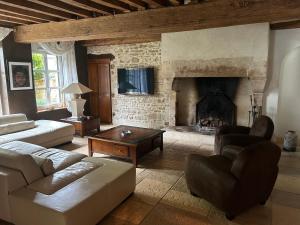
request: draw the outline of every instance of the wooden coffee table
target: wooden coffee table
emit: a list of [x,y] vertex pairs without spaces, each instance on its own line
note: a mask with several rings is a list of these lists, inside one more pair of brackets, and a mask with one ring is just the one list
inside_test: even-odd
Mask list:
[[[89,154],[91,157],[94,152],[106,154],[122,158],[131,160],[136,167],[138,161],[141,157],[159,147],[161,152],[163,149],[163,134],[165,131],[161,130],[142,128],[129,126],[125,126],[121,125],[101,132],[88,138]],[[123,137],[121,134],[123,130],[129,130],[133,133]]]

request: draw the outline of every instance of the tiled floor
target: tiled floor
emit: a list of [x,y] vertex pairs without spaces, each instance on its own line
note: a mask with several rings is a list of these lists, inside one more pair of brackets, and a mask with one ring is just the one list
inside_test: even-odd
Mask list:
[[[185,156],[192,152],[196,152],[203,155],[208,155],[212,154],[213,144],[213,137],[209,136],[195,135],[181,132],[167,131],[164,136],[164,143],[165,149],[162,154],[158,149],[144,157],[136,171],[137,175],[136,188],[135,193],[112,212],[102,221],[97,225],[300,225],[300,152],[292,153],[283,152],[280,162],[280,172],[273,192],[270,199],[265,206],[258,206],[242,214],[232,221],[226,220],[224,214],[204,200],[191,196],[186,186],[183,170]],[[87,139],[75,138],[73,144],[62,146],[62,148],[87,154]]]

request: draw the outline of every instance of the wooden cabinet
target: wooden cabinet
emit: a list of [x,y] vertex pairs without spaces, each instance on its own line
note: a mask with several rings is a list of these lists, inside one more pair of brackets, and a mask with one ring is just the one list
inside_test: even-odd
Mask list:
[[76,135],[80,135],[82,137],[86,136],[89,133],[94,130],[97,130],[97,132],[100,132],[100,122],[99,118],[88,118],[81,120],[75,119],[71,117],[67,118],[60,119],[60,121],[71,124],[74,126]]
[[88,71],[89,87],[94,91],[90,95],[90,102],[89,100],[91,116],[92,115],[96,117],[100,117],[101,122],[111,124],[112,122],[112,111],[111,92],[111,88],[110,65],[110,59],[88,59]]

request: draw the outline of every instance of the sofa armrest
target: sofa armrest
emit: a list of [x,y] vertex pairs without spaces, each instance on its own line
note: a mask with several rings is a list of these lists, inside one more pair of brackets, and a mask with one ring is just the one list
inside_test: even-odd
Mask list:
[[21,172],[11,169],[3,167],[0,167],[0,219],[10,222],[12,222],[12,221],[9,202],[9,194],[16,190],[17,190],[27,185],[27,184]]

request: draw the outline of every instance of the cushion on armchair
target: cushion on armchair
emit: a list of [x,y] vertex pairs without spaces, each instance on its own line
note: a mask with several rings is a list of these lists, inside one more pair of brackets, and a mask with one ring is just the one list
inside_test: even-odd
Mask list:
[[274,125],[272,121],[269,117],[265,116],[260,116],[256,118],[251,128],[240,126],[223,126],[217,129],[215,137],[215,144],[214,148],[215,154],[222,154],[223,147],[227,145],[232,145],[245,146],[263,141],[270,140],[272,137],[274,129]]

